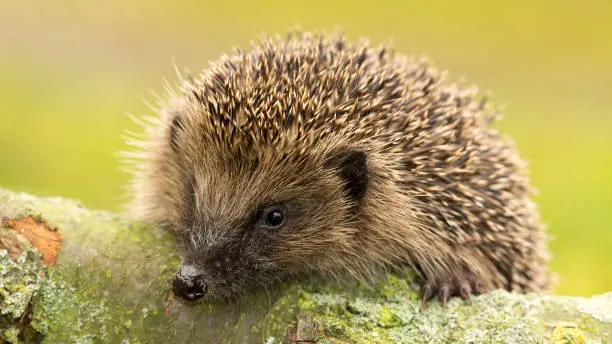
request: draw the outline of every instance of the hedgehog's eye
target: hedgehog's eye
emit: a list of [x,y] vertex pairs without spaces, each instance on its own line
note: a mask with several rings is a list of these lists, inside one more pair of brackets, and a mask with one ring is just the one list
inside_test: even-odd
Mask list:
[[278,205],[273,205],[268,207],[263,210],[260,216],[259,222],[263,227],[272,229],[276,229],[281,227],[285,224],[286,220],[286,214],[287,212],[285,207],[277,204]]

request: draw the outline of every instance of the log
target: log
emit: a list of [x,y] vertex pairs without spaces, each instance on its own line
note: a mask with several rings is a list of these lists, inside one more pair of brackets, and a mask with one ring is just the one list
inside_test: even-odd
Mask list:
[[176,242],[172,234],[150,224],[131,222],[117,214],[86,209],[77,201],[58,198],[41,198],[0,189],[0,343],[339,343],[499,343],[503,342],[524,343],[542,342],[561,343],[612,343],[612,293],[586,298],[534,294],[522,295],[499,290],[473,298],[473,305],[454,297],[444,311],[436,300],[429,303],[423,312],[419,310],[416,293],[409,278],[390,274],[382,276],[374,285],[345,284],[316,280],[286,283],[271,291],[255,291],[237,302],[186,304],[171,294],[171,282],[179,261]]

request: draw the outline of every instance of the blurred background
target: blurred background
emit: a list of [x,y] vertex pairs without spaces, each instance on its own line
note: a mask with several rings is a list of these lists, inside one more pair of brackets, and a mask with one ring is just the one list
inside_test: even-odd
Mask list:
[[303,29],[343,30],[351,40],[367,36],[373,44],[391,42],[399,52],[428,56],[436,65],[446,68],[453,79],[461,78],[491,92],[494,104],[506,104],[503,120],[496,126],[511,136],[530,165],[533,181],[540,192],[537,201],[552,236],[553,268],[560,275],[555,293],[586,296],[612,290],[612,10],[612,1],[425,1],[278,1],[219,2],[187,1],[36,1],[0,0],[0,186],[43,196],[61,196],[80,199],[87,207],[118,211],[123,187],[130,177],[120,171],[115,152],[126,147],[121,139],[125,130],[140,130],[125,113],[140,115],[151,113],[143,101],[156,102],[150,92],[163,92],[163,79],[176,80],[173,64],[196,71],[237,45],[245,46],[262,32],[282,34],[298,25]]

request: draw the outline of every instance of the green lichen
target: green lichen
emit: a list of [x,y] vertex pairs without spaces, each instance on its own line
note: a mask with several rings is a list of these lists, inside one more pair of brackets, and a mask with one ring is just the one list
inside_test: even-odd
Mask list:
[[4,331],[4,340],[9,343],[17,344],[22,342],[18,338],[20,330],[12,325],[11,327]]
[[390,328],[398,326],[402,324],[402,320],[401,319],[398,315],[391,311],[383,307],[383,308],[380,309],[378,316],[378,325],[385,328]]
[[556,323],[547,323],[544,325],[546,329],[547,333],[547,337],[552,343],[559,344],[581,344],[585,343],[586,339],[585,333],[581,330],[579,326],[574,323],[570,322],[560,322]]
[[[498,291],[473,298],[473,306],[458,298],[451,299],[445,312],[439,302],[434,301],[428,304],[424,312],[419,311],[415,298],[415,293],[410,286],[410,279],[391,274],[384,278],[373,288],[357,286],[352,289],[339,289],[329,285],[321,284],[295,286],[291,293],[297,298],[296,305],[298,313],[314,312],[314,321],[318,323],[322,333],[320,342],[339,343],[357,343],[366,342],[389,343],[401,342],[414,343],[446,343],[450,342],[497,343],[509,342],[520,343],[546,342],[557,343],[601,343],[602,339],[597,332],[582,326],[578,323],[567,322],[561,327],[557,324],[553,332],[543,324],[552,324],[544,320],[541,312],[549,303],[549,298],[535,295],[522,295]],[[291,304],[282,298],[280,302]]]
[[[27,313],[33,302],[33,298],[36,294],[44,282],[42,275],[46,272],[41,262],[42,258],[40,254],[27,245],[22,246],[23,251],[14,262],[6,250],[0,250],[0,324],[4,324],[4,340],[9,343],[20,343],[19,336],[22,331],[19,328],[28,333],[35,332],[27,323],[23,324],[22,319],[27,318]],[[36,333],[32,336],[37,337]]]
[[[61,281],[60,273],[53,271],[41,290],[35,312],[36,317],[31,325],[45,335],[48,342],[86,342],[92,340],[103,342],[108,342],[120,332],[124,330],[120,324],[122,320],[126,318],[126,309],[110,295],[105,295],[104,291],[88,288],[77,288],[69,283]],[[64,331],[57,331],[57,327],[63,324]]]
[[23,316],[33,296],[40,287],[41,279],[41,274],[45,272],[42,267],[40,254],[30,248],[25,247],[25,249],[15,262],[10,258],[6,250],[0,250],[0,299],[1,303],[0,310],[0,314],[7,316],[13,319],[18,319]]

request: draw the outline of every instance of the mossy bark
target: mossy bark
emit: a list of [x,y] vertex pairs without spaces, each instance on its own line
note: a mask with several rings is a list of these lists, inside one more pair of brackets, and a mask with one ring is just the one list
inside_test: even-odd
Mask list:
[[[114,214],[86,209],[76,202],[57,198],[40,198],[0,189],[0,342],[87,343],[204,343],[230,342],[247,343],[315,342],[340,343],[440,343],[459,342],[490,343],[505,342],[612,343],[612,293],[587,299],[546,295],[520,295],[498,291],[474,298],[473,307],[458,299],[452,299],[445,312],[435,300],[421,313],[417,306],[416,295],[408,280],[393,275],[383,276],[378,284],[367,288],[359,285],[343,286],[313,282],[302,284],[288,284],[274,292],[249,296],[237,304],[216,303],[193,306],[178,301],[169,292],[171,280],[179,262],[174,237],[163,230],[146,224],[130,222]],[[46,245],[47,237],[38,240],[29,232],[32,223],[42,226],[35,232],[56,231],[61,241],[59,246]]]

